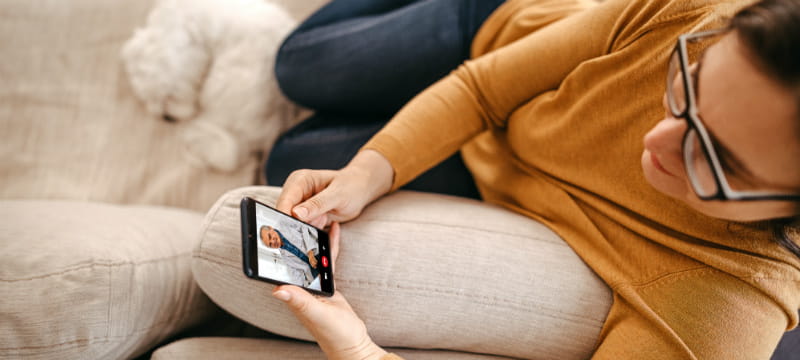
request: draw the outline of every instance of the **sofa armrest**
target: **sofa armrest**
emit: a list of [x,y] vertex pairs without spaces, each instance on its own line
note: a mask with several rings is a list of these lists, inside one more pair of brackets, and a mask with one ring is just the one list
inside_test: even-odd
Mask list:
[[[562,239],[540,223],[502,208],[469,199],[401,190],[370,205],[358,219],[342,225],[342,243],[335,276],[336,290],[344,294],[366,324],[374,341],[382,346],[427,349],[434,348],[524,358],[587,358],[591,355],[611,304],[611,291],[580,259]],[[268,204],[275,202],[281,189],[266,187],[248,187],[230,191],[218,200],[206,217],[199,247],[194,256],[193,271],[198,283],[213,301],[236,316],[261,328],[281,335],[308,340],[312,339],[284,304],[271,296],[272,285],[246,278],[242,271],[239,220],[239,202],[245,194]]]

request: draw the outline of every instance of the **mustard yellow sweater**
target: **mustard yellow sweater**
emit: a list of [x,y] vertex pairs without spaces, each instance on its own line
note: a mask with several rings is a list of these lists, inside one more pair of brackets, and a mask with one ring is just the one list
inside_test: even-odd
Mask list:
[[733,223],[707,217],[653,189],[644,179],[640,166],[644,134],[665,115],[661,104],[669,55],[680,34],[719,27],[739,9],[754,1],[658,0],[608,0],[604,2],[553,0],[509,0],[488,19],[474,39],[471,60],[412,100],[365,148],[377,150],[391,162],[395,171],[394,190],[460,149],[484,199],[542,222],[558,233],[613,290],[613,305],[602,330],[594,357],[600,359],[768,359],[785,330],[797,326],[800,301],[800,260],[770,240],[770,231],[759,224]]

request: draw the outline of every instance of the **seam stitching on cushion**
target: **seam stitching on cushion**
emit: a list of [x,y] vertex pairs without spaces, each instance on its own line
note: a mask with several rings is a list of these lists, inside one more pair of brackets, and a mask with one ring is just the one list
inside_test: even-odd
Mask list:
[[76,267],[69,268],[59,271],[59,272],[24,278],[16,279],[0,279],[3,282],[14,282],[34,280],[55,276],[62,275],[69,272],[77,271],[97,266],[113,267],[129,265],[143,265],[152,264],[187,256],[191,257],[192,252],[185,252],[165,257],[138,262],[128,261],[124,262],[100,263],[96,262],[91,262],[84,265],[79,265]]
[[[0,351],[11,350],[31,350],[42,349],[52,347],[68,345],[77,343],[88,342],[89,344],[96,343],[102,343],[116,341],[114,340],[128,338],[130,335],[152,331],[155,328],[165,324],[169,324],[171,321],[162,321],[152,324],[147,328],[139,329],[135,329],[127,334],[114,336],[98,337],[83,339],[78,339],[49,345],[16,347],[0,348]],[[194,311],[188,310],[177,314],[176,318],[184,317]]]
[[[373,219],[363,220],[359,219],[359,223],[368,222],[399,223],[408,224],[430,225],[434,225],[448,228],[463,229],[475,230],[489,233],[506,235],[521,238],[532,239],[554,243],[564,244],[564,246],[568,246],[565,241],[555,242],[548,239],[542,236],[533,236],[513,233],[468,226],[445,224],[434,222],[425,222],[402,220],[383,220]],[[562,239],[557,234],[553,233],[558,239]],[[552,232],[550,229],[545,226],[545,229]]]
[[[338,280],[339,283],[354,284],[370,289],[381,288],[387,289],[394,288],[406,290],[419,291],[426,293],[435,293],[460,297],[468,298],[484,305],[490,305],[494,306],[503,304],[513,309],[518,309],[531,310],[531,305],[502,298],[486,296],[480,296],[464,292],[443,290],[439,288],[415,286],[408,286],[397,283],[389,283],[376,281],[362,280]],[[537,306],[537,308],[546,309],[549,311],[537,312],[538,315],[559,319],[569,318],[573,319],[578,318],[583,319],[587,318],[585,314],[580,315],[563,312],[558,309],[547,307]],[[588,317],[589,319],[601,322],[605,321],[605,314],[600,318],[594,318]]]
[[[380,287],[387,289],[391,287],[401,289],[429,292],[458,296],[479,300],[484,300],[480,303],[487,305],[495,305],[502,303],[514,308],[529,309],[531,305],[494,297],[483,296],[479,296],[472,294],[455,291],[447,291],[439,288],[415,286],[405,286],[398,283],[391,284],[382,282],[363,280],[345,280],[341,279],[336,281],[340,283],[354,284],[371,288]],[[200,258],[219,265],[231,268],[235,268],[227,263],[210,258],[206,256],[199,256]],[[580,317],[580,316],[562,312],[557,312],[568,317]],[[558,317],[544,312],[542,315],[549,316],[556,318]],[[605,315],[601,318],[591,320],[604,321]]]
[[213,255],[209,256],[208,254],[198,254],[200,255],[196,255],[196,257],[216,264],[226,266],[232,268],[237,268],[233,266],[229,266],[227,262],[223,261],[225,260],[229,260],[221,257],[214,257]]

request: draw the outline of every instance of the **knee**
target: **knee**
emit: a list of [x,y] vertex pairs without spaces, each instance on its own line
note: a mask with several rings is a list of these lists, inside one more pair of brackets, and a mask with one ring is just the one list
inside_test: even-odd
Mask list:
[[304,93],[301,88],[304,83],[299,70],[304,67],[291,55],[291,51],[287,49],[287,45],[292,39],[291,34],[283,43],[280,47],[276,55],[274,70],[274,74],[278,85],[285,96],[294,102],[301,105],[308,106],[304,103],[302,94]]

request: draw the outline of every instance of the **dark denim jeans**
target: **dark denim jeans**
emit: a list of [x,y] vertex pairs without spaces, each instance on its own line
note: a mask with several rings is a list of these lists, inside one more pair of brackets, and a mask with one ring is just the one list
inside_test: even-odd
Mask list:
[[[272,150],[265,168],[267,184],[281,186],[290,173],[297,169],[338,169],[345,165],[365,142],[374,134],[411,98],[453,70],[468,58],[472,40],[479,27],[504,0],[334,0],[312,15],[287,37],[277,56],[275,72],[282,91],[294,102],[315,110],[315,115],[281,136]],[[457,153],[403,188],[479,198],[473,179]]]

